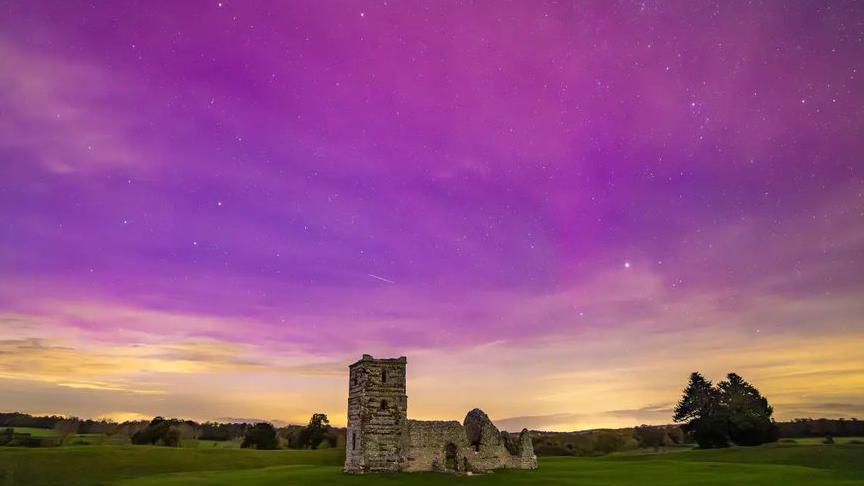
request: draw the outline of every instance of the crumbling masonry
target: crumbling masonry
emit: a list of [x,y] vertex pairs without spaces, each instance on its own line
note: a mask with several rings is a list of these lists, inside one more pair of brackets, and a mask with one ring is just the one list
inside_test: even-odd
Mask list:
[[469,473],[480,473],[503,468],[536,469],[537,463],[531,439],[526,429],[517,435],[498,430],[485,413],[478,409],[470,411],[461,425],[456,421],[420,421],[407,419],[406,371],[406,358],[378,359],[364,354],[362,359],[350,366],[345,472],[359,474],[371,472],[430,471]]

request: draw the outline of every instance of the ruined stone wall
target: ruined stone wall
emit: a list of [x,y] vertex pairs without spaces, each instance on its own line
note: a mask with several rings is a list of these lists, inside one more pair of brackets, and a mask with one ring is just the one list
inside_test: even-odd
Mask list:
[[467,414],[464,423],[465,435],[473,453],[469,453],[468,463],[474,471],[481,472],[504,468],[535,469],[537,465],[530,437],[526,429],[517,438],[513,438],[509,433],[499,431],[484,412],[478,409],[474,409]]
[[524,430],[518,436],[504,432],[499,432],[486,414],[476,408],[467,414],[464,425],[454,421],[424,421],[408,420],[402,446],[403,456],[402,471],[440,471],[481,473],[503,468],[526,469],[535,469],[537,464],[528,430]]
[[345,472],[362,472],[365,467],[365,462],[362,450],[362,439],[360,421],[361,423],[360,415],[361,413],[360,404],[363,398],[358,394],[349,397],[348,406],[348,421],[346,439],[346,451]]
[[390,359],[377,359],[365,354],[362,359],[350,366],[345,471],[350,473],[412,471],[444,471],[464,473],[479,473],[504,468],[535,469],[537,465],[530,436],[525,429],[517,436],[497,429],[485,413],[478,409],[470,411],[462,424],[456,421],[425,421],[407,420],[406,358]]
[[535,469],[537,466],[537,460],[530,435],[527,429],[523,429],[521,433],[515,434],[502,431],[501,436],[502,442],[509,454],[507,458],[507,468],[524,469]]
[[[406,432],[403,438],[403,471],[466,471],[465,454],[469,447],[462,425],[456,421],[425,421],[409,420]],[[447,448],[452,443],[455,453],[450,464],[447,459]]]

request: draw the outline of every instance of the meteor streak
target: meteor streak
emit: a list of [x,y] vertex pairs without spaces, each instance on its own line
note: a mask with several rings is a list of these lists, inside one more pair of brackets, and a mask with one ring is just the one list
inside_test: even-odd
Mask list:
[[395,282],[389,279],[378,276],[370,273],[368,276],[375,279],[391,284],[395,284]]

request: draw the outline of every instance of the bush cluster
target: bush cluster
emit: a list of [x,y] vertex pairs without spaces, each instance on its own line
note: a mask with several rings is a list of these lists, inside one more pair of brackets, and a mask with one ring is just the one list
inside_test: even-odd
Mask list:
[[642,425],[634,428],[596,430],[576,432],[531,432],[535,453],[539,456],[594,456],[642,448],[652,448],[656,449],[683,444],[685,440],[685,435],[681,428],[673,425],[657,426]]

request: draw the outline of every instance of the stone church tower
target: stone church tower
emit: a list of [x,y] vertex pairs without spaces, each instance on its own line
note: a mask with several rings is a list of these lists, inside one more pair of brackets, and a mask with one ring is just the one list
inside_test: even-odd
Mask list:
[[349,366],[349,388],[345,472],[353,474],[406,471],[437,471],[463,474],[488,472],[497,469],[537,469],[537,461],[529,431],[525,428],[518,435],[498,430],[487,415],[479,409],[470,410],[461,424],[455,420],[443,421],[407,420],[406,369],[406,358],[380,359],[364,354],[360,360]]
[[345,471],[351,473],[397,471],[401,470],[401,442],[407,423],[406,366],[406,357],[391,359],[376,359],[364,353],[363,358],[350,366]]

